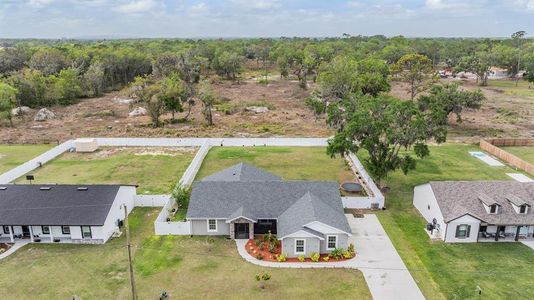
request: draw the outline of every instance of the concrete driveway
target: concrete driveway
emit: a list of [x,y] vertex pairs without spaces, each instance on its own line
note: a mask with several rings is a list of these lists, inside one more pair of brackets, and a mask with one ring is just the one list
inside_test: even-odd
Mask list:
[[346,215],[354,235],[348,239],[354,244],[357,252],[356,267],[361,270],[367,282],[369,288],[374,299],[380,300],[385,299],[401,299],[412,300],[424,298],[416,283],[403,262],[377,218],[376,215],[366,214],[364,218],[355,218],[351,215]]

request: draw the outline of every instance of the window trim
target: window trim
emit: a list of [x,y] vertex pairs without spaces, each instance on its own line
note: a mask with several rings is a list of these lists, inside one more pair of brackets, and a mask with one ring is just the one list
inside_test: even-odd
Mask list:
[[[304,239],[295,239],[294,244],[294,254],[297,255],[304,255],[306,252],[306,240]],[[303,242],[302,247],[303,251],[301,252],[300,253],[297,249],[297,247],[301,247],[302,246],[297,246],[297,242],[299,241],[301,241]]]
[[[465,224],[460,224],[456,226],[455,238],[460,239],[466,239],[470,237],[470,235],[471,225]],[[462,236],[459,235],[459,234],[461,230],[459,229],[463,226],[465,226],[465,234]]]
[[[218,230],[218,228],[217,219],[207,219],[207,232],[217,232]],[[215,229],[210,229],[210,221],[215,221]]]
[[[80,226],[81,231],[81,235],[82,239],[92,239],[92,230],[91,226]],[[85,228],[83,227],[89,228],[89,237],[85,237],[83,228]]]
[[[10,226],[6,225],[2,226],[3,229],[3,233],[5,234],[9,234],[11,233],[11,229]],[[5,230],[8,229],[7,231]]]
[[[41,231],[43,235],[50,235],[51,231],[51,227],[49,226],[41,226]],[[45,228],[47,228],[46,232],[45,229]]]
[[[69,234],[69,235],[71,234],[70,227],[71,226],[63,225],[61,226],[62,234]],[[65,231],[65,228],[68,228],[68,232]]]
[[[524,205],[519,206],[519,214],[528,214],[528,206],[526,204],[522,204]],[[521,212],[522,209],[526,210],[523,212]]]
[[[489,206],[489,214],[498,214],[499,212],[499,205],[497,204],[493,204]],[[495,208],[495,212],[492,212],[492,209]]]
[[[326,249],[329,250],[333,250],[337,248],[338,248],[338,239],[337,235],[327,235],[326,238]],[[334,237],[335,239],[335,246],[333,248],[329,247],[330,240],[329,242],[330,237]]]

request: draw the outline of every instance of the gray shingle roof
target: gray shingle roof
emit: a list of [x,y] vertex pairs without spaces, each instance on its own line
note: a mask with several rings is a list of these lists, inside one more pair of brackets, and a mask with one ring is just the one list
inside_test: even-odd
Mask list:
[[[0,187],[6,187],[6,189],[0,189],[0,225],[89,225],[98,226],[103,225],[120,187],[120,185],[35,185],[0,185]],[[86,191],[79,191],[78,187],[87,187]],[[50,188],[50,190],[41,190],[40,188],[45,186]]]
[[[187,218],[194,219],[216,218],[229,219],[242,215],[251,219],[270,219],[287,218],[281,223],[277,223],[279,237],[284,233],[289,233],[296,228],[302,229],[302,225],[315,221],[320,221],[326,224],[350,233],[350,228],[345,217],[337,183],[328,181],[282,181],[279,177],[253,167],[249,169],[246,164],[241,164],[219,172],[193,184],[191,197],[187,213]],[[228,174],[238,169],[244,170],[239,180],[224,180]],[[243,174],[249,174],[248,179],[244,178]]]
[[[534,183],[523,183],[511,180],[509,181],[440,181],[430,182],[433,191],[443,215],[446,223],[463,215],[469,214],[490,224],[515,225],[523,225],[534,224],[534,209],[530,208],[527,214],[517,214],[511,203],[511,198],[513,198],[512,202],[523,202],[533,207],[534,205]],[[499,214],[488,214],[481,201],[500,204]]]
[[244,163],[240,163],[235,165],[221,171],[213,174],[202,179],[202,181],[224,181],[222,182],[235,181],[247,182],[254,181],[281,181],[282,178],[273,174],[267,172],[257,168],[249,164]]
[[283,237],[302,229],[303,226],[312,222],[317,221],[349,233],[351,231],[343,212],[343,208],[339,209],[335,209],[322,201],[311,192],[308,192],[304,195],[278,217],[278,236]]

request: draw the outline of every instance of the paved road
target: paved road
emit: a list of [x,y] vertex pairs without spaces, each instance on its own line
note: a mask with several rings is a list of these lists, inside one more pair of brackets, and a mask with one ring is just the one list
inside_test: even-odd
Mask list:
[[353,236],[349,238],[350,242],[354,243],[357,253],[357,258],[356,267],[361,270],[364,275],[372,295],[374,299],[401,299],[412,300],[424,298],[416,283],[397,252],[386,233],[375,215],[368,214],[363,218],[355,218],[351,216],[346,216],[353,232]]

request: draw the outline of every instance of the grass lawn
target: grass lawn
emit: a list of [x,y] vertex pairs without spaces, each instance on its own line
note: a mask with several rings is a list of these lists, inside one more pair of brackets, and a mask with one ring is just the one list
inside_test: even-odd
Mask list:
[[54,147],[56,145],[0,145],[0,174],[1,174],[17,166],[22,164],[31,159],[41,154]]
[[[221,238],[166,236],[161,237],[153,236],[153,222],[157,215],[159,209],[147,208],[136,208],[130,216],[131,231],[134,248],[134,266],[139,299],[157,299],[162,290],[168,291],[172,299],[372,299],[361,272],[354,270],[330,269],[265,269],[246,262],[238,254],[233,241]],[[0,263],[0,293],[2,299],[70,299],[74,294],[84,299],[129,299],[129,293],[127,255],[124,235],[103,245],[49,245],[43,244],[26,246]],[[259,288],[254,276],[263,272],[267,272],[273,276],[264,290]]]
[[518,80],[518,86],[516,86],[516,82],[512,80],[488,80],[488,87],[495,87],[503,90],[506,94],[518,96],[527,96],[534,97],[534,89],[528,87],[533,84],[523,80]]
[[[186,151],[167,149],[162,150],[158,148],[104,148],[94,153],[66,153],[46,164],[40,169],[33,171],[37,183],[52,183],[75,184],[87,183],[96,184],[139,184],[138,193],[162,194],[171,192],[172,188],[180,178],[194,157],[195,151]],[[26,183],[25,177],[21,177],[15,182]]]
[[[469,155],[468,151],[479,150],[477,146],[469,145],[447,144],[441,146],[431,147],[431,156],[417,162],[417,169],[406,176],[399,172],[393,173],[386,181],[391,190],[386,196],[387,210],[377,214],[393,243],[425,295],[429,299],[481,299],[475,294],[476,286],[482,287],[484,299],[530,299],[534,293],[534,287],[531,282],[534,271],[534,250],[519,243],[447,244],[440,242],[431,242],[423,229],[426,222],[412,205],[413,187],[431,180],[511,180],[505,173],[514,171],[510,167],[499,168],[491,167]],[[365,153],[358,153],[361,158],[365,157]]]
[[518,157],[524,160],[533,164],[534,164],[534,146],[530,147],[526,146],[519,146],[515,147],[499,147],[506,151],[517,156]]
[[354,180],[355,176],[346,162],[343,158],[337,157],[334,160],[327,155],[324,147],[267,147],[261,146],[259,147],[247,147],[243,148],[235,147],[216,147],[212,148],[206,157],[197,175],[197,179],[201,179],[206,176],[226,168],[237,163],[244,162],[251,164],[282,177],[286,180],[334,180],[340,183],[344,181]]

